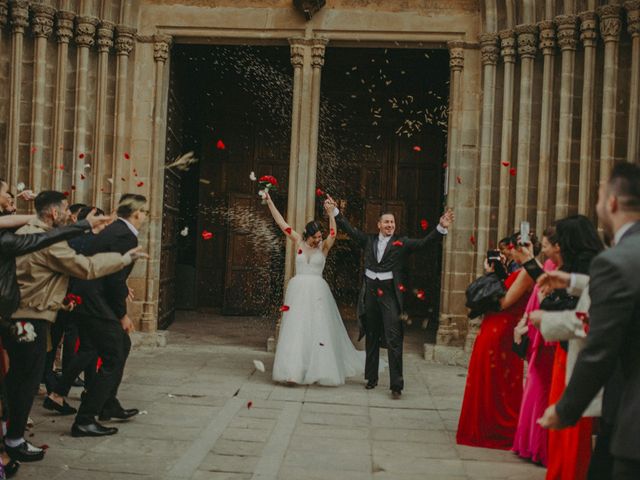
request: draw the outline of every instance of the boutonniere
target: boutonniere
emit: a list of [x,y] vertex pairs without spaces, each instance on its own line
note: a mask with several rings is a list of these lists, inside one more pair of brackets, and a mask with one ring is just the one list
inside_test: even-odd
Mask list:
[[392,245],[398,247],[402,247],[404,245],[402,241],[398,240],[397,240],[393,242],[392,241]]
[[34,329],[33,324],[27,321],[19,321],[14,324],[11,330],[14,335],[18,343],[24,343],[33,342],[37,336]]

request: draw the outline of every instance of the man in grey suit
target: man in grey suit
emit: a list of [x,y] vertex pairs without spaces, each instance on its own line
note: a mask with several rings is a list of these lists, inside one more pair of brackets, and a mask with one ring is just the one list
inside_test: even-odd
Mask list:
[[[617,404],[603,407],[603,417],[607,416],[605,409],[614,410],[615,414],[610,450],[613,457],[613,478],[617,480],[640,479],[640,449],[637,442],[640,437],[640,283],[638,279],[640,272],[640,166],[628,162],[614,166],[609,181],[600,185],[597,213],[605,232],[612,240],[613,247],[597,256],[592,262],[590,272],[590,287],[591,305],[589,311],[589,332],[586,343],[577,360],[574,371],[563,395],[556,405],[550,405],[539,422],[543,427],[558,429],[575,424],[600,389],[605,385],[605,399],[610,388],[609,379],[613,377],[619,364],[622,376]],[[555,282],[553,286],[570,283],[566,277],[553,276],[548,282]]]

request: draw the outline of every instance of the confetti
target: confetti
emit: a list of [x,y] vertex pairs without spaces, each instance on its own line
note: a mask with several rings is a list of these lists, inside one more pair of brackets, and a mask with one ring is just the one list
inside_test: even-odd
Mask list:
[[225,150],[226,148],[226,146],[222,140],[220,140],[222,139],[218,140],[216,144],[216,148],[220,150]]
[[476,244],[476,239],[474,235],[471,235],[469,240],[471,244],[475,246]]
[[213,238],[213,233],[206,230],[203,230],[202,234],[201,235],[204,240],[209,240]]
[[16,188],[18,192],[22,192],[26,187],[25,183],[21,182],[19,182],[16,187]]
[[448,165],[446,162],[442,164],[442,168],[445,169],[449,168],[448,167]]
[[404,292],[406,291],[406,287],[402,284],[399,284],[398,287],[399,291]]
[[80,174],[80,180],[85,180],[86,178],[87,177],[83,174]]
[[79,159],[83,159],[85,158],[85,154],[83,153],[79,153],[78,157]]
[[458,184],[462,184],[462,180],[460,176],[458,176],[457,175],[456,180]]
[[259,360],[253,360],[253,363],[256,369],[257,370],[264,373],[265,371],[265,367],[263,362]]
[[286,312],[290,310],[290,307],[287,305],[282,305],[279,310],[282,312]]
[[332,227],[330,230],[330,236],[333,237],[337,234],[336,233],[334,229]]
[[417,146],[413,146],[413,151],[417,152],[421,152],[422,150],[422,148],[420,146],[416,145]]
[[326,193],[319,188],[317,188],[316,191],[316,196],[321,197],[323,197],[325,194]]
[[38,148],[34,146],[34,147],[31,148],[31,153],[33,153],[31,154],[36,153],[37,149]]
[[144,182],[142,181],[140,181],[136,183],[137,187],[141,187],[144,186]]
[[284,231],[287,235],[291,235],[292,231],[292,228],[290,227],[286,227],[284,230]]
[[252,401],[248,401],[247,405],[247,409],[249,409],[253,406],[253,402]]
[[64,191],[63,194],[66,198],[67,197],[70,195],[70,192],[68,191]]
[[379,288],[377,290],[377,295],[378,297],[382,297],[384,294],[383,290]]
[[121,177],[121,181],[126,181],[126,178],[125,177]]
[[89,169],[91,168],[91,164],[87,163],[84,165],[84,169]]
[[252,171],[249,176],[250,180],[252,181],[256,181],[257,179],[256,174],[255,176],[255,172]]
[[124,152],[124,158],[127,160],[131,159],[130,158],[130,156],[128,152]]
[[320,346],[324,346],[324,343],[320,342],[319,344]]
[[189,231],[189,228],[190,227],[186,226],[180,231],[180,235],[184,237],[186,237],[188,235]]
[[301,255],[303,253],[302,249],[298,249],[298,255]]
[[426,296],[424,290],[420,289],[417,289],[415,293],[417,298],[420,300],[425,300]]
[[589,318],[588,312],[584,312],[576,311],[575,313],[577,318],[582,321],[584,322],[588,320]]
[[402,241],[397,240],[397,241],[392,242],[393,247],[394,246],[401,247],[404,245]]
[[516,176],[516,170],[515,168],[511,168],[509,172],[511,176]]
[[60,170],[64,170],[64,165],[62,164],[60,164],[59,167]]
[[502,164],[504,167],[508,167],[510,166],[510,162],[506,161],[504,162],[502,162]]
[[429,224],[427,220],[426,219],[422,219],[420,222],[420,226],[423,231],[426,231],[428,228]]
[[71,187],[70,187],[72,191],[75,191],[76,190],[76,186],[75,185],[71,185]]

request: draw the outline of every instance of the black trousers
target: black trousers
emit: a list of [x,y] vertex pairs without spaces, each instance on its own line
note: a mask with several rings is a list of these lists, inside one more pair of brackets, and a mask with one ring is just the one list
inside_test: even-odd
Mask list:
[[27,423],[29,414],[43,374],[46,358],[47,338],[49,334],[50,321],[42,320],[27,320],[32,324],[37,336],[33,342],[17,342],[14,338],[7,336],[4,340],[4,345],[9,357],[9,370],[5,380],[8,398],[8,426],[6,438],[17,439],[23,438]]
[[618,457],[614,457],[613,468],[613,480],[636,480],[640,479],[640,461],[634,460],[625,459]]
[[117,392],[123,376],[125,364],[131,348],[131,343],[128,335],[122,328],[121,324],[116,321],[91,317],[83,315],[78,315],[78,323],[80,331],[80,343],[88,337],[98,356],[102,359],[102,366],[95,376],[94,380],[88,386],[87,394],[81,404],[76,419],[77,424],[86,424],[95,420],[95,416],[105,409],[114,409],[120,406],[117,400]]
[[588,480],[611,480],[613,471],[613,457],[610,452],[610,444],[613,427],[601,417],[598,422],[598,433],[594,450],[591,457],[588,473]]
[[396,296],[393,280],[381,281],[366,278],[365,308],[366,316],[364,324],[366,339],[366,353],[365,378],[370,382],[376,382],[378,378],[379,360],[381,341],[384,334],[388,351],[390,382],[391,390],[402,390],[404,386],[402,357],[403,353],[403,340],[404,328],[400,316],[400,310]]
[[88,335],[78,327],[77,318],[73,313],[70,320],[76,325],[80,339],[80,345],[78,351],[67,364],[63,368],[62,376],[56,380],[52,390],[55,393],[62,396],[67,396],[75,380],[81,372],[84,372],[85,387],[87,390],[95,378],[98,355],[89,335]]
[[51,328],[51,333],[52,349],[47,354],[43,379],[48,391],[52,391],[56,383],[56,376],[53,369],[58,346],[62,340],[63,343],[62,358],[62,367],[63,373],[76,356],[75,348],[78,337],[78,331],[76,323],[73,319],[70,312],[60,311],[55,322]]

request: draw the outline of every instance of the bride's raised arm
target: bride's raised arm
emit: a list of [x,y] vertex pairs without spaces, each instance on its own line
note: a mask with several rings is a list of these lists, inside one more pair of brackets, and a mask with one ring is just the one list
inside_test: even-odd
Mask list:
[[334,214],[335,205],[329,202],[325,202],[324,206],[327,214],[329,218],[329,225],[330,229],[329,233],[327,237],[323,243],[323,252],[326,256],[335,243],[337,232],[337,226]]
[[301,236],[295,231],[291,227],[280,213],[273,202],[268,192],[265,190],[265,199],[269,209],[273,217],[277,224],[286,236],[295,242],[296,244],[301,241]]

